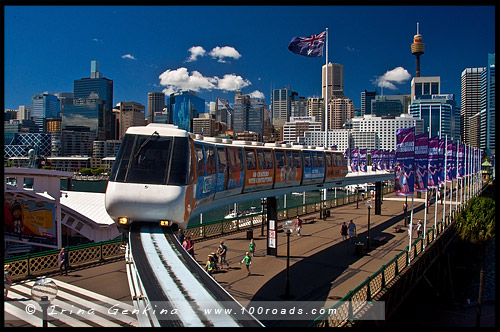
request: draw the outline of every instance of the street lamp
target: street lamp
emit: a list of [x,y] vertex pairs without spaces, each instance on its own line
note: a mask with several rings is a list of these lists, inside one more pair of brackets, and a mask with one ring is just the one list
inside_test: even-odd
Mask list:
[[365,205],[368,209],[368,223],[367,240],[367,250],[370,250],[370,211],[372,207],[373,203],[371,199],[368,199],[365,203]]
[[290,236],[293,231],[294,225],[293,221],[289,220],[286,220],[283,226],[283,230],[286,232],[287,236],[287,258],[286,275],[285,292],[285,296],[286,298],[290,298],[290,283],[289,268],[290,248]]
[[55,283],[52,279],[48,278],[41,278],[36,281],[31,290],[31,296],[33,300],[37,301],[42,309],[43,318],[43,327],[48,327],[47,316],[47,310],[51,302],[56,298],[57,294],[57,287]]

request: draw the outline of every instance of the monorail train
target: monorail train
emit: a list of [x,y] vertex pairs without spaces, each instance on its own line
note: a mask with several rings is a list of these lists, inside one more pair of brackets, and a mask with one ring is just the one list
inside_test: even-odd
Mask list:
[[191,217],[220,206],[224,206],[239,201],[261,197],[276,196],[278,192],[283,193],[297,191],[311,186],[322,187],[324,183],[337,181],[346,176],[348,169],[343,153],[337,151],[286,144],[237,141],[193,135],[172,125],[154,123],[146,126],[128,128],[122,142],[110,175],[105,197],[105,206],[108,213],[118,225],[126,226],[134,222],[154,222],[166,225],[176,224],[185,230]]

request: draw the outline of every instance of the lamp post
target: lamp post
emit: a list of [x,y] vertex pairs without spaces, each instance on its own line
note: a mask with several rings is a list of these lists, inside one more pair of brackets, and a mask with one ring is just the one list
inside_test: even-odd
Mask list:
[[286,272],[285,293],[285,298],[290,298],[290,281],[289,268],[290,248],[290,236],[293,231],[294,225],[293,221],[289,220],[288,220],[284,222],[283,228],[287,235],[287,261]]
[[358,187],[356,187],[356,204],[357,202],[356,206],[357,210],[359,208],[358,204],[359,202]]
[[367,250],[370,250],[370,211],[372,207],[373,204],[371,199],[368,199],[365,203],[365,205],[368,209],[368,223],[367,240]]
[[31,296],[33,300],[37,301],[42,309],[43,318],[43,327],[48,327],[47,316],[47,310],[51,302],[56,298],[57,294],[57,287],[55,283],[52,279],[48,278],[43,278],[36,281],[31,290]]

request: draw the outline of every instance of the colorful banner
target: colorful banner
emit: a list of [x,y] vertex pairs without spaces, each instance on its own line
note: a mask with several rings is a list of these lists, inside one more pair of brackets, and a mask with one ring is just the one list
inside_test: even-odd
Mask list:
[[387,151],[383,153],[387,153],[388,164],[388,168],[386,169],[393,170],[394,170],[395,156],[395,150],[393,150],[389,151],[391,152]]
[[415,172],[414,168],[415,150],[415,127],[398,129],[396,133],[395,172],[395,190],[397,195],[414,197],[414,184]]
[[359,157],[358,148],[354,148],[352,149],[351,150],[351,155],[350,159],[351,163],[351,171],[354,172],[358,172],[358,167]]
[[367,149],[359,149],[359,168],[360,172],[367,172]]
[[429,139],[428,150],[428,178],[427,176],[428,184],[428,188],[438,188],[438,181],[439,159],[439,140],[438,135]]
[[6,194],[4,205],[4,239],[9,241],[26,243],[27,244],[41,244],[57,246],[55,210],[55,204],[51,202],[28,200],[12,196],[11,194]]
[[452,166],[454,161],[453,154],[453,143],[451,140],[447,142],[446,153],[446,179],[447,182],[451,182],[453,178],[452,175]]
[[427,191],[428,179],[427,181],[428,171],[428,150],[428,146],[429,142],[428,133],[424,133],[415,136],[415,167],[416,171],[415,186],[415,190],[418,191],[423,192]]
[[464,177],[465,173],[465,167],[464,169],[465,163],[465,145],[461,144],[459,144],[458,151],[458,165],[457,176],[460,180],[461,179]]
[[439,139],[438,154],[439,154],[438,165],[437,173],[438,175],[438,182],[439,184],[443,184],[445,180],[445,174],[444,163],[445,155],[444,157],[445,151],[445,139],[443,138],[444,139]]
[[373,148],[370,152],[370,156],[371,164],[373,170],[377,170],[378,169],[377,165],[378,155],[378,150],[374,149]]

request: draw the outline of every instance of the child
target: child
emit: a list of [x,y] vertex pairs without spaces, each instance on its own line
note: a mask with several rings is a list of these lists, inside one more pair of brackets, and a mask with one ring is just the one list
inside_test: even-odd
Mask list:
[[[249,267],[252,261],[252,259],[249,254],[249,252],[247,252],[246,251],[245,256],[239,264],[240,266],[243,263],[245,263],[248,274],[249,276],[251,273]],[[252,240],[253,242],[253,239]]]
[[211,277],[214,270],[214,266],[213,259],[212,255],[208,255],[207,263],[206,264],[204,268],[208,273]]
[[253,238],[252,238],[249,245],[249,250],[251,257],[254,257],[254,253],[255,251],[256,245]]

